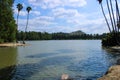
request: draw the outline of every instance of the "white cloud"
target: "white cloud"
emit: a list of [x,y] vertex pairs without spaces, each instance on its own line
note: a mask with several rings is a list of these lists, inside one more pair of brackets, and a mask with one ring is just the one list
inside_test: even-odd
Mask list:
[[[29,20],[28,29],[28,31],[36,31],[38,29],[39,31],[39,28],[43,27],[47,27],[51,25],[55,25],[56,23],[52,21],[55,20],[51,17],[47,16],[39,16],[41,17],[34,18]],[[19,24],[18,28],[19,30],[23,30],[24,31],[26,24],[26,19],[19,19],[19,23],[17,24]]]
[[57,9],[53,9],[52,12],[53,16],[57,18],[62,18],[68,20],[72,19],[76,20],[78,18],[84,18],[85,16],[84,15],[79,13],[77,9],[71,9],[59,8],[55,8]]
[[[19,15],[22,16],[26,16],[27,14],[27,12],[25,11],[20,11]],[[14,9],[14,13],[17,14],[18,14],[18,10],[16,9]]]
[[62,6],[65,7],[63,6],[76,7],[82,7],[86,5],[87,4],[86,0],[28,0],[30,4],[34,5],[35,6],[40,6],[44,9],[49,8],[54,8]]
[[33,15],[36,15],[37,16],[41,14],[40,11],[33,11],[29,12]]
[[54,20],[54,17],[46,16],[39,16],[41,17],[37,17],[36,19],[41,20],[52,21]]
[[[41,14],[40,11],[30,11],[31,16],[32,15],[39,16]],[[21,10],[19,14],[21,16],[27,16],[27,11]],[[18,10],[16,8],[14,11],[15,14],[18,14]]]

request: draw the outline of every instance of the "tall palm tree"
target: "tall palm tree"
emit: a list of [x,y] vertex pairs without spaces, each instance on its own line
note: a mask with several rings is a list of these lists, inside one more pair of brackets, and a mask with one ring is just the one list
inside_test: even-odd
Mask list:
[[16,35],[16,42],[19,42],[17,41],[18,31],[18,22],[19,14],[20,12],[23,8],[22,4],[18,3],[17,6],[18,11],[17,18],[17,22]]
[[26,9],[26,10],[28,13],[27,17],[27,21],[25,31],[24,39],[23,40],[23,44],[25,44],[25,41],[24,41],[26,37],[26,35],[28,24],[29,17],[29,13],[32,9],[29,5]]
[[23,8],[22,4],[18,3],[17,6],[18,11],[17,18],[17,24],[18,26],[18,22],[19,14],[20,12]]
[[103,15],[107,24],[108,28],[111,34],[112,31],[111,31],[109,23],[105,14],[102,3],[102,0],[98,0],[99,3],[101,7]]

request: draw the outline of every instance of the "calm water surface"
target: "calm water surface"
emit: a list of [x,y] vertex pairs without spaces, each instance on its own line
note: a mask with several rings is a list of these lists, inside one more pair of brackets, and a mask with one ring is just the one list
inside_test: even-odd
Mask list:
[[30,46],[20,47],[15,47],[9,48],[5,47],[0,48],[0,80],[60,80],[61,75],[64,73],[69,74],[71,78],[72,78],[75,80],[95,80],[100,77],[106,72],[109,67],[110,66],[116,63],[116,59],[120,58],[119,57],[119,55],[115,55],[109,54],[113,52],[111,52],[107,51],[101,47],[101,41],[99,40],[55,40],[52,40],[48,41],[30,41],[26,42],[31,45]]

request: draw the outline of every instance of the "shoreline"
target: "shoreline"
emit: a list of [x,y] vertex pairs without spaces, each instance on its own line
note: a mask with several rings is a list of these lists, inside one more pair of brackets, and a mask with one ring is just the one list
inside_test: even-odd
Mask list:
[[120,65],[114,65],[112,66],[111,66],[105,74],[101,77],[96,80],[120,80]]
[[0,47],[10,47],[23,46],[27,46],[29,44],[17,43],[2,43],[1,42]]
[[120,52],[120,46],[112,46],[114,47],[110,47],[110,49]]
[[[109,68],[105,74],[96,80],[119,80],[120,78],[120,59],[118,59],[116,65],[114,65],[110,67]],[[120,53],[120,46],[115,46],[111,47],[108,47],[110,50],[118,52],[120,55],[119,51]]]

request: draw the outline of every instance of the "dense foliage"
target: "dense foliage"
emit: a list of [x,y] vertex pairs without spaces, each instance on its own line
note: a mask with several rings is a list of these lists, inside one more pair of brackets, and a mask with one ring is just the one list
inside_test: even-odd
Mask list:
[[[36,32],[32,31],[30,32],[26,32],[26,40],[73,40],[86,39],[100,39],[104,38],[106,34],[98,35],[100,34],[85,34],[75,35],[74,33],[74,35],[70,33],[64,33],[60,32],[58,33],[54,33],[40,32]],[[19,33],[18,39],[20,40],[23,40],[23,37],[25,33],[22,31],[20,32]]]
[[15,21],[13,15],[12,5],[14,1],[15,0],[0,0],[0,43],[7,42],[14,42],[16,39],[16,28],[17,24],[16,26]]
[[[103,46],[119,46],[120,43],[120,33],[117,34],[114,34],[114,33],[109,33],[106,35],[107,36],[102,39],[102,44]],[[115,35],[117,35],[115,36]],[[117,37],[116,37],[117,36]]]

